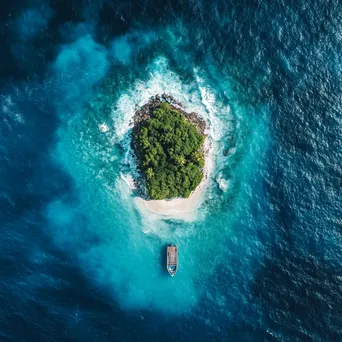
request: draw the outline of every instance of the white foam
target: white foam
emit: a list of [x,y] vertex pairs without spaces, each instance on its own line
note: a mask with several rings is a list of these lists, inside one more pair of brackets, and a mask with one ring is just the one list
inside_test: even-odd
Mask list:
[[[231,111],[230,107],[219,102],[216,98],[214,94],[214,90],[206,83],[205,79],[199,76],[199,72],[195,67],[194,73],[197,84],[201,98],[201,102],[205,108],[207,115],[207,120],[210,124],[211,128],[211,135],[213,139],[217,141],[221,139],[224,135],[231,125],[229,125],[230,120],[232,120]],[[219,117],[224,116],[224,121]]]
[[[200,77],[198,69],[194,69],[194,73],[196,84],[192,84],[188,85],[183,83],[178,75],[169,69],[167,61],[164,57],[159,57],[147,68],[150,77],[146,80],[137,80],[133,86],[122,94],[112,111],[112,117],[114,121],[115,131],[120,141],[130,129],[136,106],[139,107],[146,103],[153,95],[166,93],[174,97],[182,103],[187,111],[195,111],[205,119],[209,126],[208,133],[213,140],[220,140],[226,131],[230,129],[229,121],[231,120],[230,107],[224,105],[217,101],[213,90],[205,81],[205,79]],[[224,121],[220,118],[224,116]]]
[[133,118],[134,114],[134,110],[136,105],[135,101],[131,91],[127,93],[122,95],[117,102],[116,107],[112,109],[112,117],[114,121],[114,128],[119,141],[121,141],[130,128],[130,123]]
[[130,189],[135,190],[136,188],[133,176],[130,174],[126,174],[120,173],[120,175],[121,179],[125,182]]
[[[160,56],[147,68],[148,74],[147,80],[137,80],[130,89],[126,90],[119,98],[117,102],[113,107],[112,112],[115,133],[117,141],[120,142],[125,151],[124,164],[128,165],[132,168],[131,173],[136,174],[136,167],[130,149],[130,137],[128,133],[132,127],[133,122],[133,118],[136,108],[141,106],[148,102],[151,97],[157,94],[167,93],[177,99],[183,104],[186,111],[190,112],[195,111],[204,118],[208,125],[207,133],[212,144],[221,138],[230,127],[228,118],[230,118],[230,108],[218,102],[214,94],[214,90],[199,76],[200,72],[194,69],[194,74],[196,82],[193,84],[184,84],[176,73],[170,70],[166,59]],[[215,153],[216,148],[210,148],[210,155],[206,159],[207,171],[208,179],[214,173]],[[190,214],[175,215],[175,218],[187,221],[191,221],[198,218],[198,213],[193,212]],[[147,216],[152,214],[142,207],[140,201],[134,201],[142,216]],[[143,232],[151,231],[151,222],[145,220],[150,228],[143,227]],[[152,215],[154,220],[158,220],[158,215]],[[126,185],[131,188],[130,182],[126,181]],[[163,219],[165,215],[160,215],[159,219]],[[221,120],[220,116],[224,117],[225,121]],[[224,189],[226,184],[221,183]]]
[[224,179],[221,173],[216,177],[216,181],[221,191],[226,192],[228,190],[229,186],[229,180]]
[[101,133],[105,133],[109,131],[109,127],[104,123],[98,125],[99,130]]
[[[61,135],[59,156],[73,174],[81,191],[80,204],[75,208],[65,203],[66,208],[57,207],[49,212],[51,220],[59,228],[52,231],[59,239],[55,244],[72,249],[84,264],[87,273],[99,283],[114,289],[123,308],[156,308],[177,313],[191,308],[199,299],[200,291],[197,285],[199,277],[202,283],[210,274],[210,267],[203,268],[207,271],[199,275],[196,254],[201,243],[208,237],[214,239],[218,232],[207,228],[201,219],[207,214],[204,200],[201,209],[189,213],[186,224],[171,223],[161,215],[145,210],[140,211],[133,198],[134,194],[134,161],[130,152],[130,133],[135,107],[145,104],[151,96],[164,93],[170,94],[184,104],[185,111],[195,111],[204,118],[209,125],[208,134],[213,144],[212,151],[216,151],[215,142],[229,128],[224,116],[220,117],[225,107],[217,101],[212,88],[203,81],[199,87],[198,80],[190,84],[184,84],[179,76],[170,70],[165,58],[158,58],[147,68],[146,79],[137,80],[130,88],[125,90],[114,105],[111,112],[113,124],[105,116],[98,121],[92,117],[91,125],[84,121],[87,128],[82,132],[78,126],[67,125],[66,134]],[[176,278],[171,279],[162,272],[161,255],[165,253],[164,246],[172,241],[181,247],[183,257],[180,271]],[[84,247],[81,239],[84,234],[84,225],[79,223],[80,219],[90,207],[92,212],[89,218],[91,232],[101,237],[101,242]],[[212,152],[207,162],[209,178],[204,195],[206,199],[211,195],[210,186],[213,182],[214,168],[217,156]],[[210,248],[200,251],[204,261],[209,267],[211,258],[216,252],[215,248]],[[99,124],[111,128],[107,134],[98,134]],[[116,142],[120,144],[124,152],[117,150]],[[59,211],[67,212],[67,216],[60,216]],[[115,156],[120,159],[113,163]]]

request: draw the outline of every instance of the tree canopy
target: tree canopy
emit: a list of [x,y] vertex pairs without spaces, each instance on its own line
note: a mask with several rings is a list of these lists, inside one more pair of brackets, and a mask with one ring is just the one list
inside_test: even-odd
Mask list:
[[149,198],[157,200],[179,197],[187,198],[191,193],[201,182],[203,175],[202,169],[204,165],[204,157],[201,148],[205,137],[197,129],[194,125],[185,120],[184,116],[178,111],[172,108],[165,102],[155,109],[150,118],[146,119],[133,132],[134,144],[138,159],[138,166],[146,180],[147,191]]

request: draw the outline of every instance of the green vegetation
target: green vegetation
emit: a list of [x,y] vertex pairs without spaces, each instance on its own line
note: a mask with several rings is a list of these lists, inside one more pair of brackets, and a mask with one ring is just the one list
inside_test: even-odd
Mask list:
[[199,132],[195,126],[185,120],[184,116],[178,111],[171,109],[167,103],[162,103],[153,113],[150,118],[142,122],[138,128],[134,129],[133,136],[136,151],[138,158],[138,166],[145,177],[148,195],[152,199],[168,199],[178,197],[182,197],[187,198],[194,189],[198,186],[201,181],[203,176],[202,169],[204,165],[204,158],[201,148],[205,136]]

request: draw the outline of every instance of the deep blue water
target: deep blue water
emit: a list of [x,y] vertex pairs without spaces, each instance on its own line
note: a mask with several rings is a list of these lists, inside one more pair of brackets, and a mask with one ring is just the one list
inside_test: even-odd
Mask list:
[[[341,187],[342,167],[342,6],[338,0],[258,1],[83,1],[33,0],[19,3],[0,1],[0,223],[0,341],[338,341],[342,341],[342,248]],[[129,151],[129,123],[135,106],[145,103],[149,97],[164,91],[178,98],[187,109],[197,111],[208,123],[215,146],[214,170],[211,174],[203,203],[191,221],[164,220],[140,211],[135,205],[134,194],[124,180],[131,173]],[[174,278],[167,277],[164,264],[165,245],[176,242],[180,251],[180,270]],[[104,123],[109,131],[103,134],[99,128]]]

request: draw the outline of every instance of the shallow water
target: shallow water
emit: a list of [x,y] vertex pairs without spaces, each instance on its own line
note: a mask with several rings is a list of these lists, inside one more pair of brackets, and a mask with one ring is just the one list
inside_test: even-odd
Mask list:
[[[2,53],[0,57],[0,97],[1,217],[0,258],[1,340],[28,341],[187,340],[224,341],[332,341],[342,339],[341,213],[341,9],[337,1],[257,2],[196,2],[165,4],[161,2],[95,2],[88,4],[79,1],[42,3],[35,1],[16,6],[1,4],[0,9]],[[125,180],[134,173],[129,146],[130,123],[135,107],[146,103],[150,97],[165,92],[182,102],[187,110],[200,113],[210,126],[208,132],[215,144],[214,170],[210,175],[203,202],[193,221],[167,220],[139,211],[133,199],[135,195]],[[167,275],[165,264],[165,246],[172,242],[179,246],[179,271],[173,279]]]

